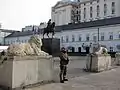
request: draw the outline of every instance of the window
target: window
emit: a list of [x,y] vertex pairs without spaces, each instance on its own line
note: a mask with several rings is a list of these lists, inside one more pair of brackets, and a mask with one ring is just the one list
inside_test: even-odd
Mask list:
[[79,19],[79,16],[77,16],[76,20],[78,23]]
[[109,35],[109,40],[113,40],[113,33],[111,31]]
[[101,41],[104,41],[104,36],[101,36]]
[[92,4],[92,1],[89,3]]
[[76,41],[75,40],[75,38],[73,34],[72,36],[72,42]]
[[78,52],[81,52],[81,47],[78,47]]
[[90,18],[92,18],[92,11],[93,11],[91,6],[90,9]]
[[107,4],[104,4],[104,16],[108,15],[107,14]]
[[81,4],[79,4],[79,8],[81,8]]
[[109,39],[112,40],[113,40],[113,35],[110,35]]
[[73,46],[72,48],[72,52],[75,52],[75,48]]
[[86,41],[89,41],[89,34],[87,34],[86,37]]
[[77,15],[79,12],[80,11],[77,11]]
[[110,52],[113,52],[113,47],[110,47]]
[[118,38],[119,40],[120,38],[120,33],[119,31]]
[[86,8],[84,8],[84,20],[86,17]]
[[69,37],[67,35],[66,37],[66,42],[68,42],[69,41]]
[[93,36],[93,41],[97,41],[97,36]]
[[99,3],[99,0],[97,0],[97,3]]
[[115,2],[112,2],[112,14],[115,14]]
[[61,42],[63,42],[63,35],[61,38]]
[[119,44],[115,46],[117,47],[116,48],[120,51],[120,44]]
[[13,44],[13,41],[11,41],[11,44]]
[[81,19],[81,11],[79,11],[79,22]]
[[25,44],[27,41],[28,40],[25,40]]
[[78,41],[81,41],[81,35],[78,36]]
[[101,33],[101,41],[104,41],[104,33]]
[[97,7],[97,17],[99,17],[100,9],[98,4]]

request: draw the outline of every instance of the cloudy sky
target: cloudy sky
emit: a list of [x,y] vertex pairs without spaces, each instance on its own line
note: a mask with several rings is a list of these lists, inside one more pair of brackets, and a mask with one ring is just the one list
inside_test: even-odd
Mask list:
[[50,17],[51,19],[51,7],[55,5],[57,1],[60,1],[58,0],[0,0],[0,23],[2,23],[2,28],[8,29],[21,30],[21,28],[22,28],[27,25],[39,25],[40,22],[47,22]]

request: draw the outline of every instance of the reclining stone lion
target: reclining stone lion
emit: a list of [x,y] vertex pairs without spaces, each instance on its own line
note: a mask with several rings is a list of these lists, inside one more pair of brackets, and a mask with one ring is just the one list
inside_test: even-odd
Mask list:
[[31,55],[44,56],[49,55],[49,54],[41,50],[42,43],[41,39],[37,36],[32,36],[28,42],[28,43],[17,44],[13,44],[8,47],[7,51],[7,55],[18,56],[26,56],[27,54],[27,56]]
[[97,46],[99,47],[95,47],[93,48],[94,54],[98,55],[103,54],[108,54],[108,52],[107,48],[103,47],[105,46],[99,45]]
[[99,47],[97,51],[94,53],[98,55],[99,54],[109,54],[107,52],[109,51],[104,47]]

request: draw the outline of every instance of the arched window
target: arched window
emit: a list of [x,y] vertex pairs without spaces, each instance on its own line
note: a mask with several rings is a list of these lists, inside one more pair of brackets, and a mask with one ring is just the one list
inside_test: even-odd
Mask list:
[[72,48],[72,52],[75,52],[75,48],[73,46]]
[[78,52],[81,52],[81,47],[78,47]]

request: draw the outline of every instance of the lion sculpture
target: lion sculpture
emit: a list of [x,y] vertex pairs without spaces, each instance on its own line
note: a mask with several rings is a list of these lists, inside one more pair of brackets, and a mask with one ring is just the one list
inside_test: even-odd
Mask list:
[[108,54],[108,52],[107,48],[106,48],[103,46],[99,44],[98,43],[97,47],[93,47],[93,54],[99,55],[102,54]]
[[109,51],[104,47],[99,47],[97,51],[94,53],[98,55],[99,54],[109,54],[107,52]]
[[28,42],[28,43],[17,44],[13,44],[8,47],[7,51],[7,55],[18,56],[23,56],[34,55],[41,56],[45,56],[49,55],[49,54],[41,50],[42,42],[42,40],[37,36],[32,36]]

